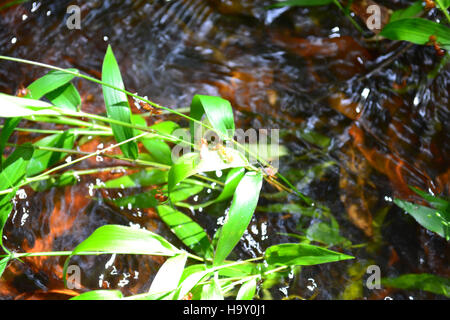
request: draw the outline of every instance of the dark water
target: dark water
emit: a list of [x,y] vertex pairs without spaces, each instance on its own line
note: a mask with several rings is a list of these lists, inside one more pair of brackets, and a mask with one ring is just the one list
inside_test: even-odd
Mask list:
[[[444,297],[420,291],[370,290],[365,287],[367,265],[375,264],[381,267],[382,276],[391,277],[407,273],[431,273],[446,277],[450,275],[448,242],[422,228],[392,203],[394,197],[415,201],[420,201],[408,188],[408,184],[441,195],[449,195],[450,116],[449,109],[449,67],[444,67],[436,77],[430,76],[441,61],[432,47],[408,46],[402,43],[366,41],[334,7],[264,10],[271,1],[198,0],[175,1],[40,1],[39,6],[29,3],[0,12],[0,54],[24,58],[64,67],[74,67],[98,78],[107,45],[111,44],[121,68],[126,87],[162,105],[174,108],[187,107],[194,94],[219,95],[231,101],[239,128],[280,128],[283,143],[289,150],[289,155],[281,159],[280,171],[296,184],[299,190],[329,208],[339,223],[341,235],[362,246],[344,250],[357,260],[304,268],[296,274],[279,279],[271,289],[258,291],[261,297],[277,299],[298,297],[320,299],[357,298],[432,299]],[[103,192],[91,189],[96,182],[113,178],[104,174],[83,178],[77,186],[37,193],[26,187],[24,200],[18,198],[6,230],[6,246],[19,252],[32,251],[70,250],[100,226],[107,223],[138,224],[163,235],[175,244],[179,243],[152,210],[136,211],[116,208],[106,200],[118,196],[118,191]],[[273,203],[300,203],[295,196],[269,197],[277,190],[266,185],[255,216],[244,239],[237,248],[235,258],[248,258],[259,255],[270,245],[297,240],[282,234],[296,233],[321,220],[286,210],[263,210]],[[121,288],[125,294],[144,292],[164,259],[151,257],[118,257],[72,258],[83,270],[82,283],[85,288]],[[71,292],[64,291],[61,276],[63,258],[28,258],[25,264],[15,263],[8,268],[0,282],[0,296],[5,299],[32,299],[67,298]],[[12,93],[45,73],[43,69],[1,61],[0,66],[0,91]],[[82,95],[84,110],[97,113],[105,112],[100,87],[81,81],[76,83]],[[224,207],[216,206],[191,215],[212,234]],[[81,30],[70,30],[65,26],[66,9],[72,3],[82,7]],[[77,165],[77,169],[98,167],[113,163],[106,159],[94,159]],[[32,135],[14,135],[11,141],[22,142],[39,138]],[[92,152],[100,141],[92,141],[81,148]],[[380,228],[373,223],[384,214],[387,214]],[[405,6],[408,1],[396,1],[394,8]]]

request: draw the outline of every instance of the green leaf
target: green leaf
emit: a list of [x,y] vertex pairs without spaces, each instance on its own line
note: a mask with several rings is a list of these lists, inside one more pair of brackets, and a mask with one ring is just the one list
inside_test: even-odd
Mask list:
[[125,207],[130,209],[133,208],[141,208],[139,209],[153,208],[157,206],[159,202],[154,198],[157,192],[156,190],[152,190],[147,192],[116,199],[111,200],[114,204],[120,207]]
[[256,292],[256,278],[252,278],[252,279],[248,281],[243,283],[239,290],[237,295],[236,300],[252,300]]
[[17,97],[1,93],[0,94],[0,117],[7,118],[18,117],[22,117],[36,115],[60,115],[59,109],[48,103],[43,101],[20,97]]
[[[187,183],[185,183],[189,180],[186,180],[186,182],[182,182],[175,186],[175,187],[170,194],[170,198],[173,203],[175,203],[183,201],[194,195],[198,194],[199,193],[203,190],[203,186],[195,184]],[[163,191],[165,195],[168,195],[167,191],[167,187],[166,186],[163,190]]]
[[[103,86],[103,93],[108,117],[112,119],[131,124],[131,113],[126,94],[106,86]],[[124,89],[124,85],[121,76],[119,67],[112,51],[111,46],[108,46],[107,52],[104,59],[102,71],[102,81],[120,89]],[[112,131],[117,142],[121,142],[131,138],[134,136],[134,129],[115,124],[111,124]],[[138,156],[138,149],[136,141],[131,141],[120,146],[120,147],[125,156],[132,159],[136,159]]]
[[174,132],[173,131],[179,128],[179,125],[176,123],[172,121],[164,121],[155,124],[149,127],[152,129],[163,134],[170,135]]
[[[36,149],[33,153],[32,157],[27,168],[27,176],[33,176],[37,174],[42,172],[54,164],[58,162],[68,154],[65,153],[48,151],[46,150],[40,150]],[[34,143],[35,146],[46,147],[51,147],[67,149],[72,149],[74,145],[75,141],[75,136],[71,131],[67,131],[61,134],[55,134],[44,138]]]
[[[22,118],[6,118],[4,121],[3,127],[0,133],[0,153],[3,157],[3,152],[7,142],[14,130],[20,122]],[[3,166],[3,158],[0,158],[0,171],[2,170]]]
[[174,297],[174,299],[181,299],[193,289],[197,284],[201,280],[211,272],[208,270],[200,270],[194,272],[190,274],[183,280],[183,276],[181,281],[181,283]]
[[162,237],[154,233],[147,230],[139,229],[118,225],[106,225],[97,229],[85,240],[77,246],[66,260],[64,267],[64,279],[66,279],[66,270],[71,257],[78,254],[140,254],[153,255],[172,256],[179,253],[179,250]]
[[407,8],[394,11],[391,16],[389,22],[394,22],[394,21],[403,19],[408,18],[412,18],[418,15],[424,8],[422,4],[422,1],[418,1],[407,7]]
[[286,244],[275,245],[268,248],[265,253],[265,259],[269,265],[276,266],[309,265],[313,265],[344,260],[354,259],[354,257],[333,251],[321,247],[308,244],[298,243],[284,243]]
[[[249,263],[245,263],[237,265],[232,265],[218,270],[218,272],[219,276],[224,277],[246,277],[252,275],[254,275],[260,273],[260,268],[263,267],[259,264],[248,262]],[[225,260],[221,265],[233,264],[233,261],[229,261]]]
[[73,185],[77,183],[78,182],[77,177],[72,170],[64,172],[62,175],[56,177],[52,177],[49,179],[44,180],[40,181],[37,181],[30,183],[31,188],[36,191],[40,192],[48,190],[54,187],[63,187],[69,185]]
[[129,188],[144,187],[162,184],[167,182],[168,176],[168,172],[163,170],[156,169],[148,169],[137,172],[130,175],[126,175],[119,178],[106,181],[105,183],[99,186],[95,186],[95,188]]
[[168,259],[160,268],[153,281],[149,290],[149,294],[156,294],[160,293],[165,295],[163,299],[170,299],[175,292],[171,295],[166,295],[166,292],[173,291],[178,288],[178,285],[184,270],[187,259],[187,254],[180,254],[175,256]]
[[170,147],[165,142],[160,139],[153,138],[151,139],[140,139],[140,140],[144,146],[148,151],[152,157],[156,162],[168,165],[172,165],[172,155]]
[[410,187],[410,189],[430,203],[431,206],[438,210],[446,213],[450,213],[450,201],[444,198],[437,197],[427,193],[419,189],[414,187]]
[[[233,113],[231,105],[228,101],[219,97],[202,95],[195,95],[192,100],[190,108],[190,117],[196,120],[201,121],[203,115],[205,114],[211,125],[222,137],[220,138],[233,138],[235,127]],[[190,124],[191,136],[193,141],[196,136],[194,131],[195,123],[191,122]]]
[[416,44],[423,45],[429,42],[429,38],[431,35],[435,35],[438,43],[440,43],[445,50],[450,50],[450,28],[442,24],[439,24],[429,20],[420,18],[408,18],[395,21],[390,23],[385,26],[380,34],[382,36],[392,40],[402,40],[411,42]]
[[95,291],[91,291],[84,293],[83,293],[70,299],[71,300],[119,300],[123,298],[123,296],[121,292],[117,290],[93,290]]
[[449,215],[443,212],[438,212],[438,210],[423,206],[412,203],[402,200],[398,199],[394,199],[394,203],[401,208],[411,215],[418,223],[427,229],[438,234],[442,237],[448,237],[449,233],[449,224],[450,222]]
[[220,265],[231,252],[240,239],[247,228],[250,222],[257,204],[262,183],[263,175],[259,172],[247,172],[237,186],[228,215],[224,224],[217,243],[214,260],[214,265]]
[[8,263],[10,259],[10,257],[8,256],[6,257],[5,257],[1,259],[0,260],[0,280],[1,278],[3,273],[6,268]]
[[81,98],[78,91],[72,83],[68,83],[63,86],[53,91],[46,94],[46,98],[47,98],[56,106],[74,111],[76,111],[81,104]]
[[342,245],[343,247],[347,247],[351,245],[351,242],[346,238],[339,235],[339,229],[334,228],[328,224],[323,222],[315,223],[308,228],[306,233],[308,238],[311,240],[323,243],[329,246],[338,245]]
[[[51,92],[65,85],[71,81],[75,76],[71,74],[61,71],[54,71],[50,71],[44,76],[38,79],[31,84],[26,88],[31,92],[27,96],[34,99],[39,99]],[[66,69],[69,71],[78,72],[78,69]]]
[[212,246],[207,234],[206,233],[203,228],[186,215],[166,205],[161,205],[157,207],[159,215],[163,221],[167,224],[173,233],[188,247],[198,254],[206,257],[210,255],[212,251]]
[[450,279],[441,277],[430,274],[422,273],[424,274],[407,274],[400,276],[396,278],[382,278],[380,283],[384,286],[407,290],[418,289],[438,294],[444,295],[450,299]]
[[334,2],[332,1],[334,0],[291,0],[287,1],[284,1],[270,5],[268,8],[278,8],[288,6],[299,6],[303,7],[316,6],[320,6],[327,5]]
[[188,177],[198,173],[222,170],[235,167],[244,167],[248,165],[248,162],[239,151],[229,148],[225,148],[227,155],[232,158],[230,162],[222,158],[221,154],[217,151],[204,149],[199,153],[188,153],[179,158],[169,171],[168,182],[168,188],[170,194],[176,185]]
[[239,167],[241,168],[234,168],[230,170],[225,181],[225,183],[224,187],[222,191],[219,195],[213,202],[219,202],[227,199],[231,197],[234,193],[238,185],[245,173],[245,168]]
[[203,285],[202,291],[201,294],[201,300],[224,300],[224,297],[221,291],[218,281],[217,277],[216,276],[212,279],[211,283]]
[[29,162],[32,157],[33,153],[33,148],[31,144],[27,143],[17,147],[13,153],[5,160],[3,165],[4,169],[0,172],[0,190],[4,190],[16,186],[25,176],[27,167]]

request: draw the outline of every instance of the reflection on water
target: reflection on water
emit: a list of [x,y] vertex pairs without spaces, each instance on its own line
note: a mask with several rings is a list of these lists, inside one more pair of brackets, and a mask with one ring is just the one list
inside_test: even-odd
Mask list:
[[[279,299],[289,296],[322,299],[361,297],[382,299],[387,295],[394,298],[432,298],[436,296],[423,292],[369,290],[362,285],[366,278],[365,269],[370,264],[380,265],[383,276],[427,272],[445,276],[450,275],[448,264],[449,246],[445,241],[421,228],[391,203],[394,196],[417,201],[406,185],[413,185],[437,194],[449,195],[449,68],[445,68],[435,77],[430,76],[440,61],[431,47],[406,46],[399,43],[365,41],[342,15],[329,7],[264,10],[271,1],[176,0],[168,1],[80,1],[82,30],[69,30],[65,24],[67,6],[78,1],[44,1],[17,6],[0,13],[0,54],[20,57],[64,67],[75,67],[92,76],[100,77],[101,63],[108,44],[113,46],[127,88],[165,106],[176,108],[187,106],[194,94],[220,95],[232,103],[239,128],[281,128],[282,142],[291,152],[281,160],[280,169],[301,191],[329,208],[339,224],[341,235],[351,240],[353,244],[371,243],[365,247],[349,249],[358,260],[304,268],[298,275],[288,274],[271,289],[260,291],[261,296]],[[175,244],[180,244],[151,209],[140,212],[112,206],[107,200],[113,197],[128,195],[130,191],[100,191],[92,187],[95,183],[115,177],[110,172],[82,178],[77,186],[35,193],[29,188],[24,189],[25,197],[18,197],[6,231],[8,247],[17,251],[71,250],[99,226],[108,223],[143,226],[162,234]],[[261,210],[256,213],[249,229],[237,250],[237,259],[258,255],[271,244],[296,240],[284,234],[297,233],[320,221],[321,217],[311,219],[285,209],[263,210],[275,203],[296,204],[299,200],[292,196],[275,197],[273,188],[266,186],[259,204]],[[83,270],[82,285],[87,288],[121,288],[126,295],[146,290],[163,259],[151,257],[101,257],[72,258]],[[0,295],[4,298],[63,298],[75,294],[62,286],[61,277],[63,258],[28,258],[25,265],[17,262],[8,268],[0,285]],[[0,91],[11,93],[44,74],[46,70],[0,61]],[[77,85],[82,95],[84,111],[100,113],[104,111],[101,88],[80,80]],[[207,210],[211,215],[194,211],[194,218],[212,233],[224,208],[217,205]],[[79,164],[80,169],[109,165],[111,160],[93,159]],[[39,135],[28,134],[12,137],[18,143],[37,139]],[[92,151],[100,141],[95,140],[83,146],[83,151]],[[375,222],[384,213],[386,217],[380,229]]]

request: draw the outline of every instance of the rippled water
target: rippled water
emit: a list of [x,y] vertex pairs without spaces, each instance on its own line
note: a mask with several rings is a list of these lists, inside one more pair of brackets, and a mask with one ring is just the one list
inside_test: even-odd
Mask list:
[[[449,195],[450,118],[449,113],[449,68],[445,66],[436,77],[429,76],[440,62],[432,47],[408,46],[402,43],[366,41],[338,11],[331,7],[264,10],[271,1],[197,0],[175,1],[90,1],[79,3],[82,9],[82,30],[69,30],[65,24],[67,6],[77,1],[32,2],[0,12],[0,54],[19,57],[65,67],[74,67],[99,78],[103,56],[109,43],[113,46],[127,88],[173,109],[188,106],[194,94],[219,95],[231,101],[239,128],[280,128],[283,144],[289,148],[289,155],[281,159],[280,171],[296,184],[300,191],[328,207],[339,223],[341,235],[357,244],[366,243],[370,245],[346,250],[358,260],[304,268],[296,276],[286,276],[268,291],[260,290],[260,297],[279,299],[297,296],[319,299],[356,298],[382,299],[388,296],[401,299],[430,299],[443,297],[418,291],[369,290],[364,285],[367,265],[380,265],[383,277],[426,272],[449,277],[449,244],[420,227],[391,202],[394,197],[419,201],[408,189],[408,184],[442,195]],[[28,187],[17,202],[6,229],[8,247],[17,251],[71,250],[99,226],[107,223],[138,224],[160,233],[174,243],[179,243],[152,210],[136,211],[112,207],[106,199],[117,196],[118,191],[107,193],[92,189],[95,182],[110,179],[112,175],[103,174],[84,178],[76,186],[35,193]],[[102,257],[72,258],[83,270],[82,285],[87,288],[121,288],[126,295],[146,291],[163,259],[151,257]],[[25,264],[15,263],[9,267],[0,283],[0,297],[5,298],[33,299],[64,298],[71,295],[60,282],[63,258],[28,258]],[[282,234],[299,232],[299,226],[307,227],[318,221],[284,209],[269,213],[264,208],[273,203],[298,203],[298,199],[292,196],[276,199],[264,195],[243,241],[239,244],[236,259],[260,255],[269,245],[296,240]],[[43,69],[1,61],[0,66],[0,91],[12,93],[45,73]],[[76,83],[82,95],[84,110],[97,113],[105,112],[100,87],[81,81]],[[212,234],[224,206],[213,206],[203,212],[194,212],[192,216]],[[109,159],[84,161],[76,168],[89,168],[109,164]],[[36,134],[13,136],[16,143],[37,139]],[[387,212],[382,228],[374,228],[373,220]],[[100,141],[95,140],[82,147],[84,151],[92,151]],[[263,194],[277,192],[270,186],[264,186]],[[409,2],[400,1],[396,8]]]

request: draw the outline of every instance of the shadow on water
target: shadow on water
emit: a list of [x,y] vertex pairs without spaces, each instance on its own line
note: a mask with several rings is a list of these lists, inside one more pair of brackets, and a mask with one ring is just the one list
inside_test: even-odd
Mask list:
[[[127,88],[165,106],[176,108],[188,106],[194,94],[219,95],[231,101],[239,128],[280,128],[282,142],[289,150],[289,154],[281,159],[280,171],[295,183],[299,190],[327,207],[339,224],[340,235],[361,246],[344,249],[359,259],[350,261],[303,268],[300,272],[275,280],[274,287],[260,290],[261,297],[277,299],[297,297],[321,299],[354,298],[381,299],[385,297],[431,299],[443,297],[419,291],[368,290],[365,285],[367,265],[378,264],[384,277],[426,272],[449,277],[449,243],[419,226],[391,202],[394,197],[415,201],[420,201],[408,188],[408,184],[442,195],[449,195],[450,120],[449,115],[449,70],[446,66],[436,77],[432,75],[440,60],[431,47],[407,46],[400,43],[366,41],[338,11],[328,7],[264,10],[271,1],[177,0],[173,1],[81,1],[82,30],[69,30],[65,24],[67,6],[78,1],[44,1],[17,6],[0,12],[0,54],[14,56],[64,67],[75,67],[92,76],[100,77],[102,60],[108,44],[113,46]],[[6,229],[6,246],[17,251],[71,250],[101,224],[113,223],[127,225],[138,224],[163,235],[176,244],[180,244],[152,210],[129,210],[112,206],[107,199],[128,195],[131,191],[100,191],[92,187],[99,182],[112,178],[114,173],[85,177],[75,186],[40,192],[25,187],[25,195],[17,200]],[[298,240],[285,234],[300,234],[314,225],[326,220],[324,211],[309,218],[300,210],[285,205],[298,204],[298,198],[277,193],[271,186],[265,186],[258,209],[244,238],[238,246],[235,258],[247,258],[261,254],[269,245]],[[151,257],[101,257],[72,258],[83,270],[82,283],[85,288],[121,288],[126,295],[146,291],[163,259]],[[74,293],[64,287],[61,281],[63,258],[28,258],[25,264],[16,262],[8,268],[0,282],[0,297],[5,298],[33,299],[66,298]],[[26,85],[46,72],[42,69],[1,61],[0,66],[0,91],[12,94],[22,85]],[[97,113],[105,112],[100,87],[79,80],[77,85],[82,95],[84,110]],[[218,205],[208,208],[208,214],[187,211],[212,234],[224,207]],[[80,169],[109,165],[109,159],[93,159],[77,165]],[[38,135],[13,135],[16,142],[36,140]],[[82,147],[83,151],[93,151],[101,141],[93,140]]]

